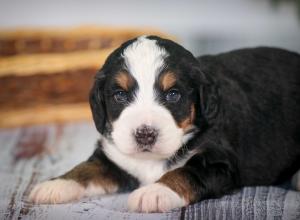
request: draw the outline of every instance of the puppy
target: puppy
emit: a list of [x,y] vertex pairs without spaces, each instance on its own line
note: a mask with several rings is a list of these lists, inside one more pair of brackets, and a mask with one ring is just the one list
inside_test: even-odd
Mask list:
[[[90,93],[90,103],[95,125],[101,136],[93,155],[87,160],[63,175],[37,185],[32,191],[28,199],[35,203],[64,203],[74,201],[86,196],[99,195],[132,191],[128,200],[129,210],[141,212],[164,212],[174,208],[181,207],[205,199],[219,197],[243,186],[278,184],[287,180],[300,169],[300,123],[299,119],[300,107],[300,58],[298,54],[278,49],[270,48],[242,49],[214,56],[204,56],[197,59],[188,51],[174,42],[154,36],[143,36],[124,43],[109,56],[102,68],[96,75],[93,87]],[[299,188],[300,178],[294,177],[295,186]]]

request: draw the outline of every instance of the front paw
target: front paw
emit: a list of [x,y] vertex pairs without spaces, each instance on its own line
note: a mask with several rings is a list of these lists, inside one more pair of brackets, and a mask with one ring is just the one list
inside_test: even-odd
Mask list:
[[175,192],[168,187],[160,183],[155,183],[140,188],[134,191],[129,195],[128,204],[130,210],[138,212],[165,212],[175,208],[181,207],[187,205],[187,202],[182,198]]
[[85,189],[80,184],[73,180],[57,179],[53,180],[52,180],[41,183],[35,186],[33,190],[31,192],[29,196],[29,201],[38,204],[48,204],[65,203],[77,200],[83,197]]

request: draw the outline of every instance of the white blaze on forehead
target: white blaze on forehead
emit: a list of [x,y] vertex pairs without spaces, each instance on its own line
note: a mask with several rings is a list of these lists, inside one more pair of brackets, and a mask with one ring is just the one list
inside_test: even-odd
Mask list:
[[123,53],[123,56],[125,60],[125,64],[129,71],[132,76],[136,79],[139,89],[137,96],[137,101],[142,99],[143,101],[147,100],[151,101],[154,97],[154,90],[153,85],[154,87],[155,80],[161,69],[164,65],[164,59],[167,55],[167,52],[156,44],[156,40],[147,39],[145,36],[140,37],[133,43],[126,48]]
[[[126,170],[128,170],[142,182],[145,183],[151,182],[159,178],[164,170],[164,160],[174,154],[182,144],[183,130],[178,127],[170,111],[163,105],[156,100],[154,84],[165,65],[164,60],[169,54],[163,48],[158,45],[156,40],[147,39],[146,37],[140,37],[125,49],[122,55],[128,72],[135,78],[138,86],[134,99],[129,105],[125,107],[118,118],[112,124],[112,131],[111,135],[113,140],[115,149],[121,156],[125,154],[128,158],[136,156],[136,159],[141,159],[138,155],[145,156],[140,151],[140,147],[136,141],[135,136],[136,129],[145,124],[152,126],[158,130],[159,134],[156,141],[151,149],[151,154],[146,154],[147,166],[136,171],[138,165],[142,160],[138,160],[132,163],[132,171],[126,159],[119,160],[117,153],[109,153],[109,147],[107,147],[106,153],[110,159],[121,166],[119,161],[125,161]],[[148,168],[152,170],[156,163],[156,172],[149,176],[143,174],[144,170]]]

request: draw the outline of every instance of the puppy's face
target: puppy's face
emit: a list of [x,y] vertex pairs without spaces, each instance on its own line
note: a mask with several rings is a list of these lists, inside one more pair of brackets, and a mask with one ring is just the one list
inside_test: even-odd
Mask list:
[[198,94],[194,87],[195,81],[190,77],[193,71],[192,67],[196,64],[196,60],[190,53],[180,46],[171,41],[162,39],[157,37],[141,37],[125,43],[111,54],[108,58],[101,71],[97,74],[95,83],[91,93],[90,100],[94,119],[98,130],[110,141],[114,143],[114,145],[121,153],[135,157],[148,158],[165,159],[171,157],[189,139],[196,127],[195,124],[196,111],[198,104]]

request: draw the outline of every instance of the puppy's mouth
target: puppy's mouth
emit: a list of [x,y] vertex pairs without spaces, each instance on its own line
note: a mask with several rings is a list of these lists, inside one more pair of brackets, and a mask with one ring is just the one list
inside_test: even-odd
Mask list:
[[151,152],[151,150],[146,148],[144,148],[139,151],[141,152]]
[[136,142],[136,153],[156,153],[154,152],[155,150],[155,144],[156,140],[152,143],[154,144],[143,144],[145,145]]
[[162,144],[159,138],[158,137],[156,141],[154,144],[150,145],[142,145],[137,143],[133,137],[133,141],[130,149],[128,149],[125,151],[124,152],[122,148],[119,148],[120,152],[127,155],[128,156],[138,159],[147,160],[151,159],[152,160],[164,160],[170,157],[173,153],[167,152],[164,151],[161,144]]
[[113,125],[112,134],[112,141],[116,147],[121,153],[130,157],[143,159],[147,159],[164,160],[168,158],[174,154],[182,144],[182,139],[183,133],[182,129],[177,128],[175,122],[173,125],[170,121],[163,118],[158,121],[145,120],[141,123],[124,121],[118,121]]
[[162,154],[153,148],[142,148],[138,147],[140,148],[136,148],[135,152],[132,153],[131,156],[140,159],[144,159],[146,160],[151,159],[160,160],[165,159],[169,157],[169,155],[166,155]]
[[156,148],[153,146],[137,146],[136,151],[136,153],[141,154],[149,154],[147,155],[152,154],[156,154],[157,152],[156,153]]

